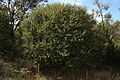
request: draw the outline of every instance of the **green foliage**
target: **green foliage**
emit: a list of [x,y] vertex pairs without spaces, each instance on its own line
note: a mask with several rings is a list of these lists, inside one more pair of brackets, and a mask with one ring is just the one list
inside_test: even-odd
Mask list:
[[1,11],[0,9],[0,55],[6,55],[4,56],[8,55],[10,57],[12,55],[13,51],[13,33],[11,32],[12,30],[11,25],[9,23],[9,16],[8,16],[6,11]]
[[[1,36],[0,41],[1,41],[0,44],[0,51],[1,55],[5,55],[8,57],[12,56],[10,57],[15,58],[17,57],[17,59],[19,55],[20,56],[18,53],[21,52],[21,48],[19,47],[21,43],[18,43],[15,39],[16,32],[15,34],[15,32],[17,28],[22,20],[24,16],[28,10],[33,8],[37,6],[40,2],[44,1],[48,1],[46,0],[0,0],[0,38]],[[13,54],[16,52],[17,54]],[[5,53],[9,53],[9,55],[7,54]],[[18,36],[17,37],[18,39]]]
[[26,13],[26,12],[29,13],[26,11],[30,11],[29,10],[34,8],[41,2],[46,2],[49,0],[0,0],[0,10],[6,10],[9,14],[8,13],[9,17],[9,23],[11,23],[11,27],[13,28],[13,32],[16,31],[16,30],[20,23],[23,19],[23,18]]
[[117,21],[112,25],[112,29],[113,41],[114,42],[116,46],[120,47],[120,22],[118,21]]
[[87,14],[85,9],[82,8],[77,6],[63,5],[57,4],[53,4],[55,5],[49,5],[45,7],[41,7],[37,9],[35,9],[31,15],[27,18],[24,19],[20,27],[18,32],[21,37],[23,43],[22,47],[24,48],[24,54],[26,58],[34,63],[39,63],[42,65],[40,66],[45,65],[53,66],[61,65],[65,67],[79,67],[85,65],[93,65],[91,66],[101,65],[105,63],[106,63],[107,55],[111,55],[112,54],[111,49],[113,46],[112,42],[110,38],[110,35],[107,34],[109,30],[109,29],[102,30],[102,25],[98,25],[96,23],[92,17],[92,16]]

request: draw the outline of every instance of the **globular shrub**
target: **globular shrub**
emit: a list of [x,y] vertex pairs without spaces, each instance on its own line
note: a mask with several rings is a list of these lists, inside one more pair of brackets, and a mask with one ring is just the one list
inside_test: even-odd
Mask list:
[[74,68],[79,67],[85,65],[97,65],[103,63],[105,56],[108,52],[106,51],[109,47],[108,48],[109,45],[108,38],[101,32],[92,16],[87,13],[85,9],[79,6],[63,5],[59,4],[56,4],[52,5],[48,5],[44,7],[40,7],[34,10],[33,11],[31,15],[24,19],[18,31],[20,33],[22,41],[23,41],[22,47],[24,48],[24,54],[26,58],[34,63],[38,63],[42,66],[55,66],[70,67]]

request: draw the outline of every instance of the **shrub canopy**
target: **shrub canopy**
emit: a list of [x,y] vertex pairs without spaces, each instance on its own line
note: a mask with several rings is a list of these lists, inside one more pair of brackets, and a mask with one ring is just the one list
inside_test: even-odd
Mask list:
[[26,58],[35,63],[40,63],[40,64],[45,66],[46,65],[59,66],[61,65],[65,67],[79,67],[82,65],[97,65],[104,64],[106,59],[106,55],[111,55],[112,51],[111,53],[110,50],[113,46],[109,35],[106,36],[104,32],[102,32],[100,28],[99,29],[95,21],[92,16],[88,14],[84,8],[76,6],[66,5],[55,4],[53,5],[48,5],[44,7],[40,7],[34,10],[31,15],[24,19],[19,29],[18,30],[18,35],[20,35],[21,36],[22,44],[23,42],[22,46],[24,49],[24,54]]

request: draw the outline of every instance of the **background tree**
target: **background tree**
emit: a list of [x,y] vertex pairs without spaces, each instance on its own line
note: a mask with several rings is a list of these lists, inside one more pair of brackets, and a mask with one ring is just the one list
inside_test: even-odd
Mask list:
[[[20,53],[20,50],[18,49],[20,45],[19,46],[17,45],[21,43],[17,43],[16,38],[18,38],[18,35],[17,37],[15,36],[16,32],[15,32],[16,30],[23,18],[27,13],[27,11],[31,12],[28,10],[32,9],[31,10],[36,7],[39,3],[43,1],[47,2],[47,0],[0,0],[0,4],[1,18],[0,16],[1,22],[0,21],[1,25],[1,27],[0,25],[2,31],[1,32],[2,37],[4,34],[4,32],[6,36],[5,37],[7,41],[6,43],[5,40],[5,39],[1,41],[1,45],[2,46],[0,47],[4,46],[2,50],[2,53],[4,48],[5,51],[4,52],[5,56],[7,54],[5,53],[10,53],[10,56],[12,52],[12,56],[14,51],[14,53],[18,53],[17,49],[18,50],[19,50]],[[6,49],[10,49],[12,50],[10,51],[6,51]],[[20,54],[14,54],[14,56],[18,56]],[[10,48],[13,48],[13,47],[10,46],[14,46],[14,49],[14,50]],[[7,46],[3,45],[2,44],[6,44]],[[5,14],[5,15],[2,14],[6,13]],[[9,41],[10,43],[7,42]],[[5,25],[2,25],[3,24]],[[8,46],[9,45],[9,48]]]
[[100,0],[94,0],[94,5],[95,3],[96,7],[97,8],[93,9],[93,13],[97,15],[92,15],[96,18],[94,19],[100,18],[103,25],[103,27],[106,22],[107,20],[107,22],[110,21],[110,20],[112,16],[110,13],[106,13],[106,10],[107,12],[110,6],[111,5],[100,2]]
[[11,27],[14,29],[12,30],[16,30],[16,29],[19,24],[19,22],[20,22],[27,11],[35,7],[41,2],[47,2],[47,0],[1,0],[0,3],[2,8],[3,6],[5,10],[5,7],[8,11],[9,15],[9,21],[11,25],[12,23]]
[[9,59],[12,55],[13,57],[14,49],[14,44],[13,46],[14,42],[13,41],[14,37],[13,37],[11,32],[12,30],[11,26],[8,21],[7,23],[8,18],[9,20],[9,16],[6,11],[0,10],[0,55],[3,55],[1,56],[5,58],[6,56],[8,58],[9,55]]

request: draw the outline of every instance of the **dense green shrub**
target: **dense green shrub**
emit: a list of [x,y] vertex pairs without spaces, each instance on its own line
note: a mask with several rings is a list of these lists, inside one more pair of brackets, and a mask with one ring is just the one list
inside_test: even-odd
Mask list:
[[22,44],[23,42],[22,47],[24,50],[24,54],[25,58],[29,60],[29,61],[33,61],[33,63],[39,63],[42,67],[42,65],[56,66],[68,67],[72,67],[74,68],[86,65],[89,66],[93,66],[106,64],[107,55],[111,55],[113,46],[112,42],[110,38],[110,35],[106,35],[106,32],[102,31],[102,29],[98,27],[95,21],[91,15],[87,14],[86,10],[83,8],[82,7],[66,5],[55,4],[53,5],[48,5],[45,7],[40,7],[34,10],[31,15],[24,19],[19,29],[18,30],[18,35],[20,35],[21,36]]

